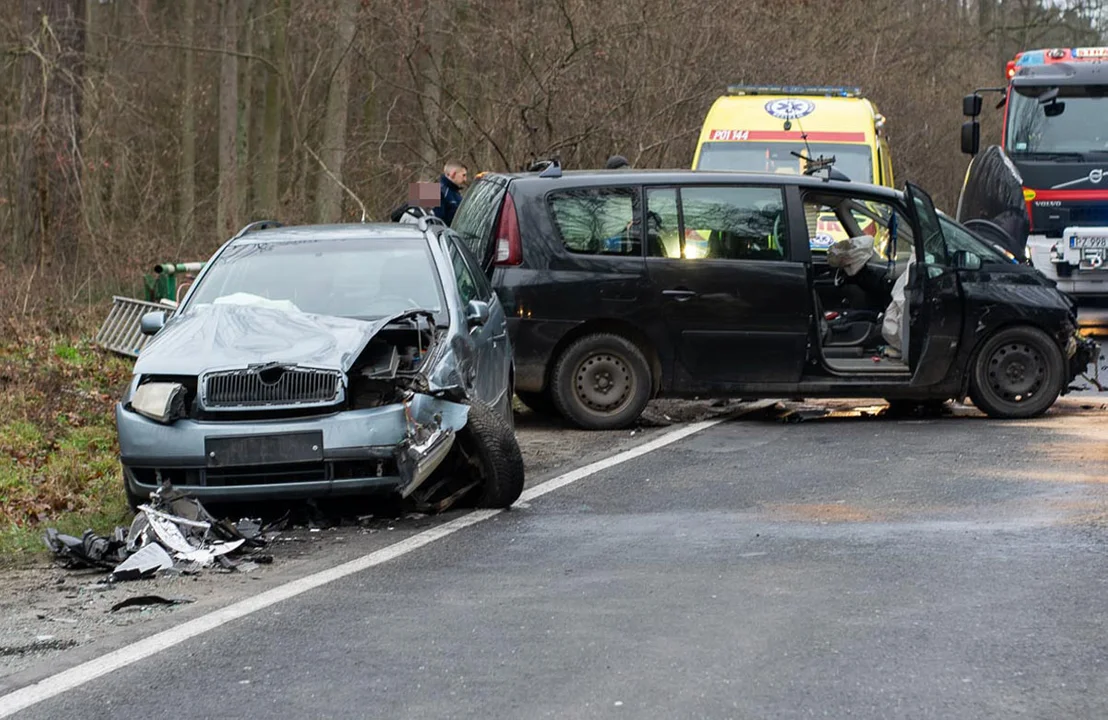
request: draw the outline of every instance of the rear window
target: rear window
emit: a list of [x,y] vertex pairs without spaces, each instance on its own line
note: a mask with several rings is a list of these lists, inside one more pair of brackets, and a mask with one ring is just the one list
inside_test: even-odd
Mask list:
[[451,226],[454,231],[458,233],[469,250],[478,258],[485,258],[496,222],[506,186],[488,179],[482,179],[477,181],[467,193],[453,219]]
[[641,255],[641,231],[635,222],[637,199],[637,191],[633,188],[585,188],[555,192],[548,195],[548,201],[551,213],[565,249],[575,253],[611,255]]

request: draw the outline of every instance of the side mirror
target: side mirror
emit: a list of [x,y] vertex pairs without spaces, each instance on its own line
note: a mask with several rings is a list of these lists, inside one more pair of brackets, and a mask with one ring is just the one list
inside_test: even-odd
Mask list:
[[140,322],[140,330],[143,335],[152,336],[159,332],[165,324],[166,320],[166,314],[161,311],[151,311],[142,316]]
[[970,155],[977,155],[980,145],[980,125],[975,119],[962,123],[961,130],[961,149],[963,153]]
[[488,322],[490,315],[490,311],[488,303],[480,300],[472,300],[467,304],[465,315],[469,328],[482,327]]
[[952,260],[954,267],[961,270],[979,270],[982,266],[981,258],[977,254],[964,250],[959,250],[954,253]]
[[964,116],[974,118],[978,117],[981,113],[982,109],[982,97],[975,93],[963,97],[962,106],[962,111]]

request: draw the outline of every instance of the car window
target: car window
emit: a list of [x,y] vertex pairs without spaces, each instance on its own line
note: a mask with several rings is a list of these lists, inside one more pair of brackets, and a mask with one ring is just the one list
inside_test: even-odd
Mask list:
[[479,268],[479,263],[468,248],[455,233],[447,231],[448,243],[451,249],[459,255],[468,271],[468,275],[476,284],[477,299],[488,301],[492,298],[493,291],[490,282],[483,272]]
[[647,210],[648,252],[650,256],[689,259],[758,260],[784,260],[786,235],[783,193],[779,188],[751,187],[712,187],[654,188],[647,190]]
[[480,179],[470,188],[457,211],[451,224],[452,229],[457,232],[468,249],[478,258],[486,257],[489,244],[491,240],[502,199],[506,191],[506,186],[488,179]]
[[911,225],[906,214],[897,206],[885,201],[859,195],[827,195],[822,193],[818,196],[810,195],[804,199],[804,210],[807,220],[810,243],[813,248],[825,253],[831,244],[840,240],[868,235],[874,238],[874,256],[886,261],[892,259],[898,263],[907,263],[914,254],[914,241]]
[[985,263],[993,263],[1010,264],[1010,260],[975,237],[965,228],[945,217],[940,216],[939,220],[948,249],[952,253],[960,251],[970,252],[976,255]]
[[636,223],[636,190],[632,188],[584,188],[551,193],[548,197],[550,211],[565,248],[574,253],[630,256],[641,255],[641,242],[639,229]]
[[932,201],[921,189],[909,184],[909,196],[914,199],[916,213],[919,218],[925,262],[940,265],[948,265],[947,251],[941,225]]
[[464,304],[481,299],[479,285],[475,274],[465,262],[457,246],[452,242],[447,243],[460,297]]

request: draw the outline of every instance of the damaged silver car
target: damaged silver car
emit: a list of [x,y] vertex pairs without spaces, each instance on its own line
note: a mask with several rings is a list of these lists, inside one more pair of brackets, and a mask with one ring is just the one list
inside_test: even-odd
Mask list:
[[453,232],[437,223],[422,221],[417,225],[392,224],[282,227],[274,222],[248,225],[213,255],[170,320],[159,311],[142,317],[143,332],[154,336],[138,357],[131,385],[115,411],[127,499],[136,508],[166,481],[204,500],[233,501],[352,495],[378,492],[398,495],[424,507],[441,510],[459,500],[482,507],[508,507],[521,495],[524,467],[512,424],[513,364],[503,308],[475,260]]

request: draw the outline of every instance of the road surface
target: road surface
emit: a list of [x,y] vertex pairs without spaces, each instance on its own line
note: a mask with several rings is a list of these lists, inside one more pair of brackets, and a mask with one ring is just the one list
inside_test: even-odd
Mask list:
[[28,718],[200,717],[581,718],[844,718],[1108,718],[1108,475],[1108,424],[1078,400],[1032,422],[995,422],[976,417],[905,420],[833,418],[793,424],[751,419],[722,423],[567,484],[506,513],[482,520],[389,560],[258,610],[34,704],[17,716]]

